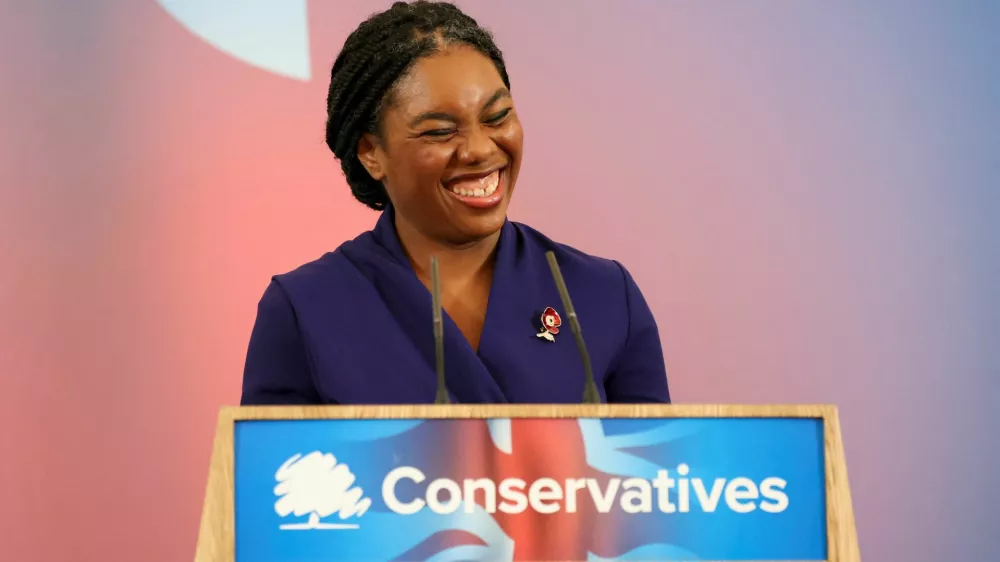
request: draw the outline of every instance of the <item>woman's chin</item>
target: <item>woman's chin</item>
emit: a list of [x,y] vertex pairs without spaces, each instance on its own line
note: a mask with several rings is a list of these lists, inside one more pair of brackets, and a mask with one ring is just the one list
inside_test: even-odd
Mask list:
[[483,239],[497,233],[503,226],[507,218],[508,200],[506,196],[499,204],[485,209],[475,209],[464,206],[453,206],[449,209],[450,221],[456,230],[471,239]]
[[505,220],[505,214],[501,213],[495,215],[474,217],[468,217],[456,224],[457,229],[468,242],[473,242],[487,239],[497,234],[503,227]]

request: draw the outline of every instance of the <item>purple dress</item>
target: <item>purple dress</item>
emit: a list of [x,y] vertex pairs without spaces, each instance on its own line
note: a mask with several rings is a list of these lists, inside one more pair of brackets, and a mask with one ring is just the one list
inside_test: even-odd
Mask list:
[[[431,296],[412,269],[395,232],[392,207],[385,210],[374,228],[314,261],[272,279],[260,300],[246,358],[241,403],[245,405],[284,404],[417,404],[434,402],[436,383]],[[508,221],[503,225],[479,351],[473,349],[446,313],[444,322],[446,384],[453,403],[580,403],[583,394],[585,377],[581,359],[544,254],[554,250],[580,322],[601,399],[611,403],[670,402],[670,397],[658,329],[652,313],[628,271],[616,261],[594,257],[553,241],[528,226]],[[546,332],[541,316],[550,307],[562,318],[562,327],[550,338],[538,336]]]

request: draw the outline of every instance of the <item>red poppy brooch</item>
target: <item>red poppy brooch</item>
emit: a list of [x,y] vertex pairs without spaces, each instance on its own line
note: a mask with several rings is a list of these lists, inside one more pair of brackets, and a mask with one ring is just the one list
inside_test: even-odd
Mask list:
[[559,328],[561,325],[561,319],[557,311],[551,307],[547,307],[543,312],[541,316],[542,329],[540,333],[536,334],[538,338],[543,338],[551,342],[555,341],[555,335],[559,333]]

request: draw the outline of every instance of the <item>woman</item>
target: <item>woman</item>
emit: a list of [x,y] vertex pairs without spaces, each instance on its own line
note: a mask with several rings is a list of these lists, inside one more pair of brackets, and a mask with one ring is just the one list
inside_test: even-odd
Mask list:
[[350,35],[333,66],[328,98],[327,143],[337,158],[356,199],[382,214],[374,229],[290,273],[275,276],[261,299],[248,350],[243,385],[242,404],[429,403],[435,400],[436,378],[430,286],[430,257],[438,256],[442,293],[446,384],[452,403],[580,403],[586,378],[572,333],[558,328],[565,314],[544,253],[554,251],[586,336],[599,393],[607,402],[670,402],[657,324],[629,272],[616,262],[593,257],[552,241],[528,226],[507,221],[506,212],[515,187],[522,156],[522,133],[502,55],[488,32],[450,3],[396,2],[389,10],[372,16]]

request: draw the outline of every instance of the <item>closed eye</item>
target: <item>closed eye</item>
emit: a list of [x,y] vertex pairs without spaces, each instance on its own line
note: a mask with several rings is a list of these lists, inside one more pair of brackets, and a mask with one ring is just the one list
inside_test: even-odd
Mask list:
[[421,136],[434,137],[442,137],[450,135],[454,133],[454,129],[433,129],[421,133]]
[[488,117],[486,121],[488,124],[495,125],[501,123],[509,114],[512,108],[507,108]]

